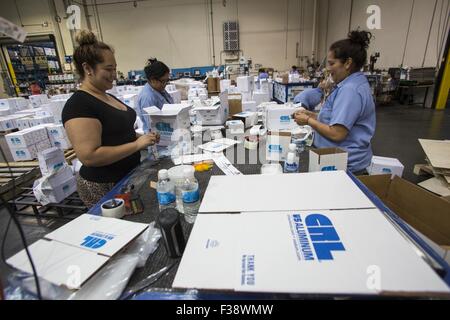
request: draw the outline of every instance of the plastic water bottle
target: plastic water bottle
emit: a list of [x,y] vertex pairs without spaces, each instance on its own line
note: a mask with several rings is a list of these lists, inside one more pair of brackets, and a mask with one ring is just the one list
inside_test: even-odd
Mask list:
[[296,160],[296,155],[294,152],[290,151],[287,156],[287,158],[284,164],[284,172],[287,173],[294,173],[298,172],[299,167],[299,163]]
[[160,212],[168,208],[176,208],[176,201],[175,188],[174,183],[170,180],[168,176],[168,171],[165,169],[163,169],[158,172],[157,192],[157,196],[159,207]]
[[193,168],[185,168],[184,171],[184,180],[181,186],[180,185],[183,203],[184,215],[186,222],[190,223],[194,223],[199,209],[200,204],[199,197],[199,189],[198,182],[195,177]]

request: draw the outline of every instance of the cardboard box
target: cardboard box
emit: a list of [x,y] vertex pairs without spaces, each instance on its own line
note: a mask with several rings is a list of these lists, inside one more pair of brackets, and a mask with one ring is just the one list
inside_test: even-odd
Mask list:
[[309,172],[322,171],[329,171],[342,170],[346,171],[347,169],[348,153],[340,148],[322,148],[320,149],[311,149],[309,153]]
[[27,161],[35,159],[37,155],[37,151],[35,147],[35,145],[25,147],[21,148],[10,148],[10,151],[14,161]]
[[270,96],[268,92],[259,91],[255,91],[252,96],[252,100],[255,101],[256,106],[258,106],[262,103],[266,102],[270,102]]
[[377,156],[373,156],[372,158],[370,167],[366,169],[370,175],[385,174],[392,174],[392,178],[395,175],[402,177],[402,172],[403,174],[404,167],[401,162],[397,159]]
[[49,138],[60,139],[67,139],[66,132],[63,125],[61,124],[54,124],[56,125],[47,126],[47,131]]
[[[138,223],[112,218],[83,214],[60,228],[46,235],[44,240],[39,240],[28,248],[32,256],[37,270],[42,278],[58,286],[62,286],[71,289],[78,289],[116,254],[148,228],[147,224]],[[28,273],[32,272],[25,250],[23,250],[8,260],[8,263],[16,268]],[[73,274],[66,271],[71,270],[77,265],[81,270],[78,281],[73,281]]]
[[191,105],[187,104],[164,104],[162,109],[154,112],[150,114],[151,124],[151,129],[159,133],[160,135],[160,141],[159,145],[164,146],[168,146],[171,142],[172,134],[177,130],[189,129],[190,123],[189,110],[191,109]]
[[285,105],[279,105],[271,104],[266,106],[266,114],[264,118],[265,120],[265,127],[269,130],[275,131],[278,130],[290,130],[298,126],[292,118],[292,114],[295,112],[295,108]]
[[450,263],[450,201],[436,195],[395,175],[391,180],[391,175],[375,175],[373,176],[358,176],[359,180],[379,198],[388,207],[403,220],[439,246],[444,250],[442,257]]
[[64,156],[64,152],[59,148],[53,147],[38,153],[38,157],[39,165],[42,175],[48,174],[62,167],[67,163]]
[[214,78],[211,77],[207,78],[207,91],[210,92],[219,92],[220,90],[220,78]]
[[9,117],[4,117],[0,119],[0,130],[3,131],[11,130],[17,128],[17,125],[15,121]]
[[242,95],[240,94],[230,94],[228,95],[229,115],[232,116],[235,114],[242,112]]
[[228,129],[230,134],[234,135],[235,134],[244,134],[244,132],[245,130],[243,121],[239,120],[230,120],[226,122],[226,125]]
[[242,102],[242,108],[245,113],[247,111],[252,112],[256,112],[256,105],[257,107],[256,101],[244,101],[246,102]]
[[241,120],[244,124],[245,128],[247,128],[251,127],[256,124],[258,120],[258,116],[256,112],[250,112],[246,111],[248,112],[243,112],[233,115],[233,119],[236,120]]
[[50,143],[51,141],[51,146],[54,147],[61,148],[59,149],[66,150],[72,148],[72,146],[70,140],[67,138],[59,139],[61,138],[51,138]]
[[50,140],[46,139],[48,140],[44,140],[37,143],[35,145],[36,150],[38,153],[48,149],[52,148],[52,144],[51,144]]
[[120,100],[125,104],[130,107],[134,109],[136,108],[137,104],[138,95],[136,94],[124,94]]
[[221,94],[219,98],[216,97],[211,99],[213,105],[207,106],[195,107],[196,116],[196,120],[197,124],[209,126],[210,125],[223,125],[227,119],[229,114],[228,101],[228,96],[225,92]]
[[291,142],[291,133],[289,132],[267,131],[266,148],[266,161],[285,161],[289,150],[289,145]]
[[[247,212],[239,214],[199,215],[188,242],[175,278],[173,286],[182,288],[221,289],[249,292],[268,292],[339,295],[381,295],[385,294],[400,295],[407,293],[420,293],[426,296],[431,294],[448,296],[449,288],[430,266],[411,248],[411,244],[403,238],[378,209],[360,209],[356,210],[311,210],[288,212]],[[382,280],[375,285],[368,282],[368,274],[372,275],[372,268],[382,272]],[[231,225],[235,226],[233,233],[226,234],[222,231]],[[273,270],[283,270],[274,277]]]
[[254,77],[252,76],[240,76],[236,78],[237,89],[238,87],[239,92],[249,92],[253,91],[254,85]]

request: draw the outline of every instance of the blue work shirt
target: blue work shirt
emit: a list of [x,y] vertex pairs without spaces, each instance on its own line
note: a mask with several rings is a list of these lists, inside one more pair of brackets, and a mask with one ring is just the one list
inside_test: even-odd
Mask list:
[[323,92],[319,87],[317,88],[313,88],[307,89],[301,92],[297,95],[294,98],[293,102],[297,104],[298,103],[302,103],[303,106],[307,109],[312,111],[315,107],[316,106],[320,103],[323,96]]
[[172,97],[165,90],[161,93],[154,89],[147,83],[139,94],[137,100],[137,104],[136,111],[138,115],[141,119],[143,123],[143,129],[145,133],[148,133],[150,128],[147,119],[148,118],[141,116],[145,113],[143,109],[149,107],[154,106],[160,109],[162,108],[164,104],[174,104]]
[[318,120],[323,123],[331,126],[337,124],[345,126],[349,132],[346,138],[340,142],[334,142],[322,136],[317,132],[315,133],[314,144],[317,148],[336,147],[340,147],[348,152],[348,171],[355,172],[366,169],[370,165],[372,156],[371,141],[375,131],[376,120],[375,107],[374,101],[369,84],[365,75],[361,72],[357,72],[352,74],[338,84],[334,90],[326,100],[318,116]]

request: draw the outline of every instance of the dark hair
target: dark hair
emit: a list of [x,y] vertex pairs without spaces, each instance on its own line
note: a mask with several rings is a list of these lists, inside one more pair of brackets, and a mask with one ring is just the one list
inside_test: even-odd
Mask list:
[[152,59],[148,59],[147,65],[145,66],[144,70],[147,80],[154,79],[158,79],[162,78],[165,74],[170,73],[170,71],[169,67],[162,62],[157,60],[156,58],[150,58]]
[[74,52],[73,57],[76,69],[82,80],[84,78],[85,74],[83,67],[83,63],[86,63],[93,68],[98,64],[103,62],[102,50],[109,50],[112,52],[114,52],[112,48],[108,45],[102,42],[98,41],[95,35],[90,31],[85,30],[81,30],[76,36],[76,41],[78,45]]
[[366,62],[367,58],[367,50],[372,36],[371,32],[355,30],[348,33],[348,38],[336,42],[331,45],[329,50],[333,52],[335,58],[345,62],[348,58],[352,58],[353,61],[354,71],[359,70],[363,67]]
[[297,70],[297,66],[294,65],[290,68],[296,70]]

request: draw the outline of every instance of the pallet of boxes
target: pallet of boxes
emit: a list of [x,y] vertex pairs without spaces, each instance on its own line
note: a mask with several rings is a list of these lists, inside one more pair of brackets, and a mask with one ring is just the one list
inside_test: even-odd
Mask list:
[[438,140],[418,139],[426,155],[427,164],[419,164],[415,166],[414,173],[418,175],[432,175],[433,177],[418,184],[420,186],[450,201],[450,140]]

